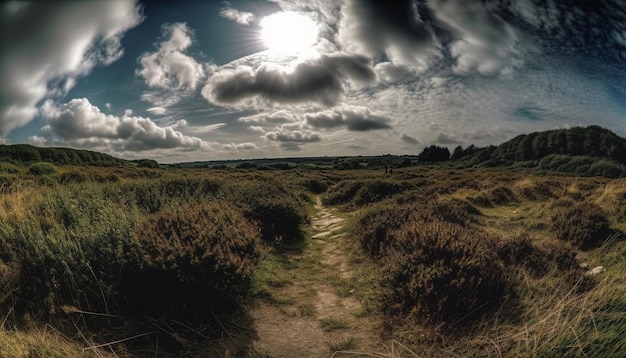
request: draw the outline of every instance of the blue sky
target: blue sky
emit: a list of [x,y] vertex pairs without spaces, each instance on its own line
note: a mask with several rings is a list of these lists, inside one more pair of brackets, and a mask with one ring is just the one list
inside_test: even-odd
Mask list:
[[487,1],[441,0],[399,1],[331,0],[180,1],[11,1],[0,4],[0,143],[28,143],[39,146],[59,146],[100,151],[128,159],[151,158],[163,163],[218,159],[342,155],[417,154],[427,145],[461,146],[499,144],[519,134],[543,130],[597,124],[626,137],[626,1],[491,0]]

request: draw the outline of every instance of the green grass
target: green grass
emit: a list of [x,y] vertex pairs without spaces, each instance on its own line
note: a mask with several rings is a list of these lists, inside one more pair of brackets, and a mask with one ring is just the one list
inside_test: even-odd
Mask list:
[[349,328],[349,325],[345,322],[341,320],[333,318],[322,318],[324,319],[320,319],[320,325],[322,329],[326,332],[331,332],[331,331],[347,329]]

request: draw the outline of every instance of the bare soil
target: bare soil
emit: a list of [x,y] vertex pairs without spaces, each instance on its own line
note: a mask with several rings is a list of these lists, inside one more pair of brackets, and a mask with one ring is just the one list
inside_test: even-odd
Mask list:
[[272,300],[265,300],[252,310],[251,314],[258,337],[252,346],[258,357],[345,357],[373,356],[381,347],[380,330],[380,318],[366,310],[349,285],[356,272],[341,244],[344,219],[333,214],[333,209],[325,208],[317,197],[316,212],[311,223],[312,238],[300,253],[289,256],[293,275],[289,283],[272,289]]

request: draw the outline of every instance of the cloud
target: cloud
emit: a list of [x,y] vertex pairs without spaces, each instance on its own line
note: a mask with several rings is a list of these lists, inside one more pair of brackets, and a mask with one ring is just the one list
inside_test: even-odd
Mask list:
[[513,111],[514,115],[523,119],[535,121],[542,120],[546,119],[547,111],[541,108],[530,106],[520,106]]
[[328,110],[316,113],[308,113],[304,115],[307,124],[314,128],[321,129],[327,129],[345,126],[350,131],[366,131],[382,129],[390,129],[391,127],[389,118],[381,114],[373,113],[369,108],[357,106],[345,106],[338,109]]
[[[291,129],[289,125],[284,125],[271,131],[266,132],[263,136],[264,139],[271,141],[279,142],[282,149],[293,151],[299,151],[301,146],[305,144],[318,142],[322,140],[321,136],[317,133],[301,128]],[[258,130],[263,131],[259,127]],[[294,125],[298,127],[298,124]]]
[[429,4],[438,20],[442,22],[444,26],[450,29],[455,40],[450,44],[450,54],[456,59],[456,64],[453,69],[456,74],[466,74],[476,71],[483,75],[509,74],[523,65],[526,55],[533,50],[533,46],[528,38],[520,31],[488,8],[486,4],[476,1],[452,0],[430,0]]
[[289,111],[285,110],[280,110],[273,112],[265,113],[261,113],[248,116],[240,117],[238,121],[245,123],[258,123],[281,124],[295,122],[298,120],[297,116],[293,113]]
[[188,56],[183,53],[192,43],[191,35],[192,33],[185,23],[165,24],[162,29],[164,37],[170,37],[165,41],[161,42],[157,51],[153,53],[144,53],[139,59],[142,68],[135,71],[136,75],[143,77],[146,83],[149,87],[173,90],[194,90],[199,82],[205,75],[202,65],[196,62],[192,57]]
[[66,143],[75,147],[96,147],[105,148],[109,151],[145,151],[157,149],[174,149],[191,150],[206,149],[209,145],[199,138],[187,136],[174,129],[174,126],[160,127],[148,118],[133,116],[132,111],[128,110],[121,116],[116,116],[102,113],[99,108],[93,105],[86,98],[73,99],[65,104],[58,105],[48,100],[41,106],[41,115],[47,124],[42,128],[42,136],[33,138],[33,140],[50,144]]
[[124,53],[121,43],[121,38],[127,30],[136,26],[142,21],[141,11],[135,0],[112,1],[24,2],[5,2],[0,8],[0,31],[3,35],[0,41],[0,79],[0,135],[6,135],[14,129],[30,122],[37,113],[37,105],[44,97],[67,93],[73,86],[77,78],[87,74],[97,65],[108,65],[120,58]]
[[379,58],[385,55],[396,65],[409,66],[420,71],[427,69],[440,55],[437,42],[434,37],[430,23],[413,0],[378,1],[356,0],[346,0],[341,10],[343,15],[339,27],[337,38],[343,49],[351,53],[355,53],[375,58]]
[[405,143],[414,145],[415,144],[419,144],[419,141],[413,137],[410,136],[406,134],[402,134],[401,139]]
[[255,15],[253,13],[239,10],[232,8],[230,2],[224,2],[224,7],[220,11],[220,16],[227,19],[234,21],[242,25],[248,25],[256,19]]
[[410,69],[404,66],[399,66],[395,65],[390,62],[382,62],[375,65],[375,71],[380,79],[386,82],[391,83],[396,82],[402,80],[412,79],[414,75],[410,70]]
[[227,144],[222,145],[223,148],[227,150],[234,151],[243,151],[254,150],[258,149],[257,145],[253,143],[248,142],[246,143],[241,143],[237,144],[233,143]]
[[234,106],[246,103],[250,106],[256,99],[257,105],[276,103],[287,104],[310,103],[317,103],[327,106],[333,106],[343,100],[348,84],[359,85],[372,82],[376,79],[369,58],[358,56],[350,56],[343,54],[332,55],[323,55],[318,58],[310,59],[298,64],[291,68],[265,62],[256,69],[249,66],[238,66],[233,69],[227,68],[216,71],[208,80],[202,91],[203,97],[211,103],[226,106]]
[[304,130],[290,130],[283,128],[277,128],[276,130],[267,132],[265,133],[264,138],[268,140],[281,142],[302,143],[306,143],[319,142],[321,139],[320,135],[316,133]]

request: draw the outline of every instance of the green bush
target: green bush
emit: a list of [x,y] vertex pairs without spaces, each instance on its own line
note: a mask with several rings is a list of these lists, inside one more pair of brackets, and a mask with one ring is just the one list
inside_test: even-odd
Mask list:
[[495,250],[496,239],[484,233],[441,221],[435,220],[422,223],[410,222],[399,228],[395,234],[396,240],[384,261],[383,282],[390,290],[389,300],[390,306],[417,318],[434,324],[443,323],[451,324],[461,319],[469,319],[469,315],[482,308],[494,306],[502,300],[506,286],[504,267]]
[[58,171],[54,165],[46,162],[39,162],[41,163],[36,163],[31,165],[28,170],[28,173],[34,175],[40,176],[47,175],[52,175],[57,174]]
[[178,207],[171,210],[150,216],[139,224],[135,232],[143,253],[142,270],[127,273],[125,286],[127,295],[138,304],[151,303],[161,305],[166,308],[190,308],[197,309],[214,307],[217,301],[227,301],[247,290],[250,278],[259,257],[257,242],[259,235],[258,229],[245,218],[238,209],[223,201],[213,201],[205,203]]
[[552,214],[552,229],[557,238],[570,242],[574,245],[582,249],[588,249],[601,245],[608,235],[608,231],[610,224],[606,214],[598,205],[589,202],[569,203],[563,201],[563,204],[567,203],[568,206],[562,206]]
[[121,207],[119,202],[96,199],[100,194],[92,187],[77,187],[71,192],[63,189],[50,192],[43,192],[40,200],[29,208],[25,219],[6,224],[3,228],[0,252],[12,253],[12,267],[18,278],[13,282],[16,288],[13,298],[13,304],[17,312],[53,312],[63,305],[71,305],[96,312],[105,312],[122,307],[124,302],[118,295],[122,269],[136,265],[138,260],[137,246],[132,234],[138,213],[131,208]]

